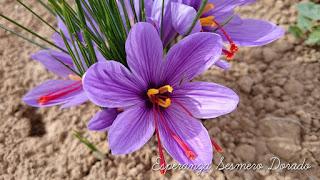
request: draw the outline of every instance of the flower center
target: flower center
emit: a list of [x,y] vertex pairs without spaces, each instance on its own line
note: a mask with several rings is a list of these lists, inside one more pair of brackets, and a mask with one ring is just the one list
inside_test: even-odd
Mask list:
[[216,25],[216,23],[214,21],[214,16],[209,16],[201,18],[200,17],[200,22],[201,26],[206,26],[215,27]]
[[[216,27],[216,30],[220,30],[229,43],[230,45],[230,46],[229,50],[225,49],[223,49],[223,54],[226,56],[227,60],[231,60],[234,56],[237,51],[238,51],[238,47],[233,41],[227,32],[223,29],[223,25],[221,25],[216,21],[214,16],[212,15],[204,17],[202,17],[200,18],[200,22],[201,26],[206,27]],[[207,3],[203,11],[202,15],[203,15],[212,10],[213,8],[214,10],[214,4],[212,3]]]
[[170,106],[171,104],[171,99],[169,97],[169,93],[171,93],[173,92],[173,88],[169,85],[165,85],[157,89],[153,88],[149,89],[147,92],[148,97],[151,102],[155,105],[162,106],[160,107],[166,108]]
[[[204,17],[200,18],[200,22],[201,26],[209,26],[213,27],[217,25],[216,24],[214,21],[214,16],[206,16],[208,17]],[[207,3],[202,13],[203,16],[205,14],[213,9],[214,9],[214,4],[212,3]]]

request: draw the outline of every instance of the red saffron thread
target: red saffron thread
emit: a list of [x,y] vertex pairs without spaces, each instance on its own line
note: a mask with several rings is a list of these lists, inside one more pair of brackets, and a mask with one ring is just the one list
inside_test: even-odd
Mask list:
[[56,91],[54,92],[49,93],[43,96],[39,97],[38,102],[39,104],[43,105],[51,101],[66,95],[71,93],[81,88],[81,81],[71,84],[71,85],[64,88]]
[[160,159],[160,172],[161,174],[165,174],[166,172],[166,163],[164,157],[163,150],[161,142],[159,133],[158,128],[158,124],[156,111],[154,108],[153,112],[154,112],[155,128],[156,134],[158,141],[158,148]]
[[182,139],[171,130],[164,118],[162,113],[159,110],[160,118],[160,119],[164,125],[164,126],[169,133],[178,144],[185,154],[190,160],[194,160],[197,156],[195,152],[193,152],[193,151]]
[[212,139],[211,138],[211,142],[214,148],[218,153],[222,153],[223,151],[223,149]]
[[230,45],[230,49],[229,50],[223,49],[223,53],[225,54],[227,59],[230,60],[234,57],[235,53],[239,50],[237,45],[236,45],[232,39],[219,23],[213,19],[212,21],[218,26],[218,28],[224,35],[228,41]]

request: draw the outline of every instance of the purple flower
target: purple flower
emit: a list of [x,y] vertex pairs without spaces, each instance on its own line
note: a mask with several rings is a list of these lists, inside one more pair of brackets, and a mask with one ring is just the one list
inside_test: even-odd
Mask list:
[[[242,19],[234,13],[234,8],[254,2],[256,0],[209,0],[205,7],[203,12],[193,31],[197,31],[201,30],[207,32],[214,32],[220,34],[223,38],[224,41],[230,44],[230,49],[223,49],[223,53],[229,61],[238,50],[238,46],[261,46],[270,43],[283,36],[284,30],[272,23],[265,21],[253,19]],[[171,8],[172,20],[174,28],[181,34],[185,34],[190,27],[201,5],[202,0],[182,0],[178,2],[172,2]],[[224,69],[229,68],[228,62],[221,60],[214,64]]]
[[31,106],[38,107],[44,107],[58,105],[62,105],[63,108],[81,104],[88,100],[83,90],[82,85],[81,78],[69,69],[55,59],[58,59],[71,67],[73,66],[72,60],[70,56],[65,53],[52,50],[42,50],[32,56],[32,58],[42,63],[46,68],[64,79],[58,80],[49,80],[43,83],[37,87],[27,93],[23,98],[24,102]]
[[[32,58],[40,62],[50,71],[63,78],[59,80],[49,80],[41,84],[37,87],[30,91],[23,97],[23,101],[27,104],[31,106],[38,107],[45,107],[57,105],[63,105],[60,107],[64,108],[81,104],[87,101],[88,99],[83,90],[82,85],[81,77],[76,74],[78,70],[74,64],[70,55],[66,53],[50,49],[46,50],[41,50],[33,55],[32,54]],[[67,49],[61,36],[57,33],[52,36],[52,38],[56,45],[66,50]],[[68,40],[71,41],[68,31],[66,27],[62,21],[58,17],[58,26],[63,32]],[[97,60],[102,60],[105,58],[96,50]],[[64,66],[67,65],[73,69],[73,71]],[[83,61],[83,67],[87,68],[85,63]],[[62,61],[65,65],[61,63]]]
[[[238,15],[234,13],[234,8],[240,6],[247,5],[256,1],[254,0],[209,0],[200,18],[200,22],[203,31],[210,32],[214,31],[219,34],[223,37],[225,41],[230,42],[230,40],[240,46],[259,46],[267,44],[283,36],[284,30],[272,23],[265,21],[253,19],[241,19]],[[186,30],[185,29],[191,26],[180,22],[182,19],[178,17],[187,17],[191,19],[195,18],[195,11],[199,11],[201,0],[182,0],[182,3],[172,3],[172,14],[173,24],[178,32],[182,32]]]
[[[238,96],[230,89],[217,84],[204,82],[189,82],[196,76],[200,74],[217,61],[221,53],[222,45],[222,40],[220,36],[212,33],[195,33],[185,38],[171,48],[163,60],[163,45],[155,28],[150,23],[137,23],[130,31],[126,44],[127,61],[130,70],[115,61],[98,62],[89,68],[83,78],[83,86],[89,99],[97,105],[103,107],[111,108],[114,110],[106,109],[98,113],[89,124],[95,124],[95,129],[103,130],[109,127],[108,134],[109,145],[113,154],[127,154],[139,149],[156,133],[160,155],[161,165],[165,165],[162,149],[164,148],[175,160],[182,164],[211,164],[213,151],[209,134],[199,119],[205,119],[214,118],[232,112],[238,104]],[[122,108],[124,112],[118,113],[112,108]],[[115,121],[111,118],[116,116]]]

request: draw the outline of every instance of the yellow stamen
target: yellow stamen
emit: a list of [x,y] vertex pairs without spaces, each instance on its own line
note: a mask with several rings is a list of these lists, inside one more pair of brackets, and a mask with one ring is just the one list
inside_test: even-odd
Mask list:
[[173,88],[169,85],[166,85],[159,88],[160,95],[161,94],[168,92],[171,93],[173,92]]
[[157,89],[149,89],[147,93],[148,97],[150,98],[154,95],[159,94],[159,90]]
[[207,3],[202,13],[203,14],[207,13],[208,12],[213,9],[214,9],[214,4],[212,3]]
[[216,23],[214,21],[214,16],[206,16],[208,17],[200,18],[201,27],[202,26],[211,26],[212,27],[216,26]]
[[68,76],[70,80],[79,81],[83,80],[82,79],[80,76],[72,74],[69,74]]
[[164,108],[166,108],[170,106],[171,104],[171,100],[172,99],[168,98],[164,100],[160,99],[158,99],[158,105]]
[[173,88],[169,85],[165,85],[157,89],[153,88],[149,89],[147,92],[147,94],[150,100],[153,104],[157,104],[157,105],[162,107],[165,108],[169,107],[171,104],[171,99],[169,98],[167,93],[171,93],[173,92]]

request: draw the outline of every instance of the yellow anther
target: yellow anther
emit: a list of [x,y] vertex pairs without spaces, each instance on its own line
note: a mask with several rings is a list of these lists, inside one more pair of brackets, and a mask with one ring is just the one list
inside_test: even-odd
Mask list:
[[159,90],[157,89],[149,89],[147,93],[147,94],[150,99],[152,95],[154,95],[159,94]]
[[207,13],[208,12],[213,9],[214,9],[214,4],[212,3],[207,3],[202,13],[203,14]]
[[83,80],[82,79],[80,76],[72,74],[69,74],[68,76],[70,80],[79,81]]
[[201,26],[209,26],[213,27],[217,25],[216,24],[214,21],[214,16],[206,16],[208,17],[200,18],[200,22]]
[[165,85],[157,89],[153,88],[148,90],[147,93],[149,99],[152,103],[162,107],[165,108],[169,107],[171,104],[171,100],[168,95],[168,94],[165,93],[171,93],[173,92],[173,88],[169,85]]
[[169,98],[164,99],[166,100],[158,99],[158,105],[164,108],[166,108],[170,106],[171,104],[171,99]]
[[173,88],[169,85],[166,85],[159,88],[159,93],[162,94],[167,92],[172,93],[173,92]]

